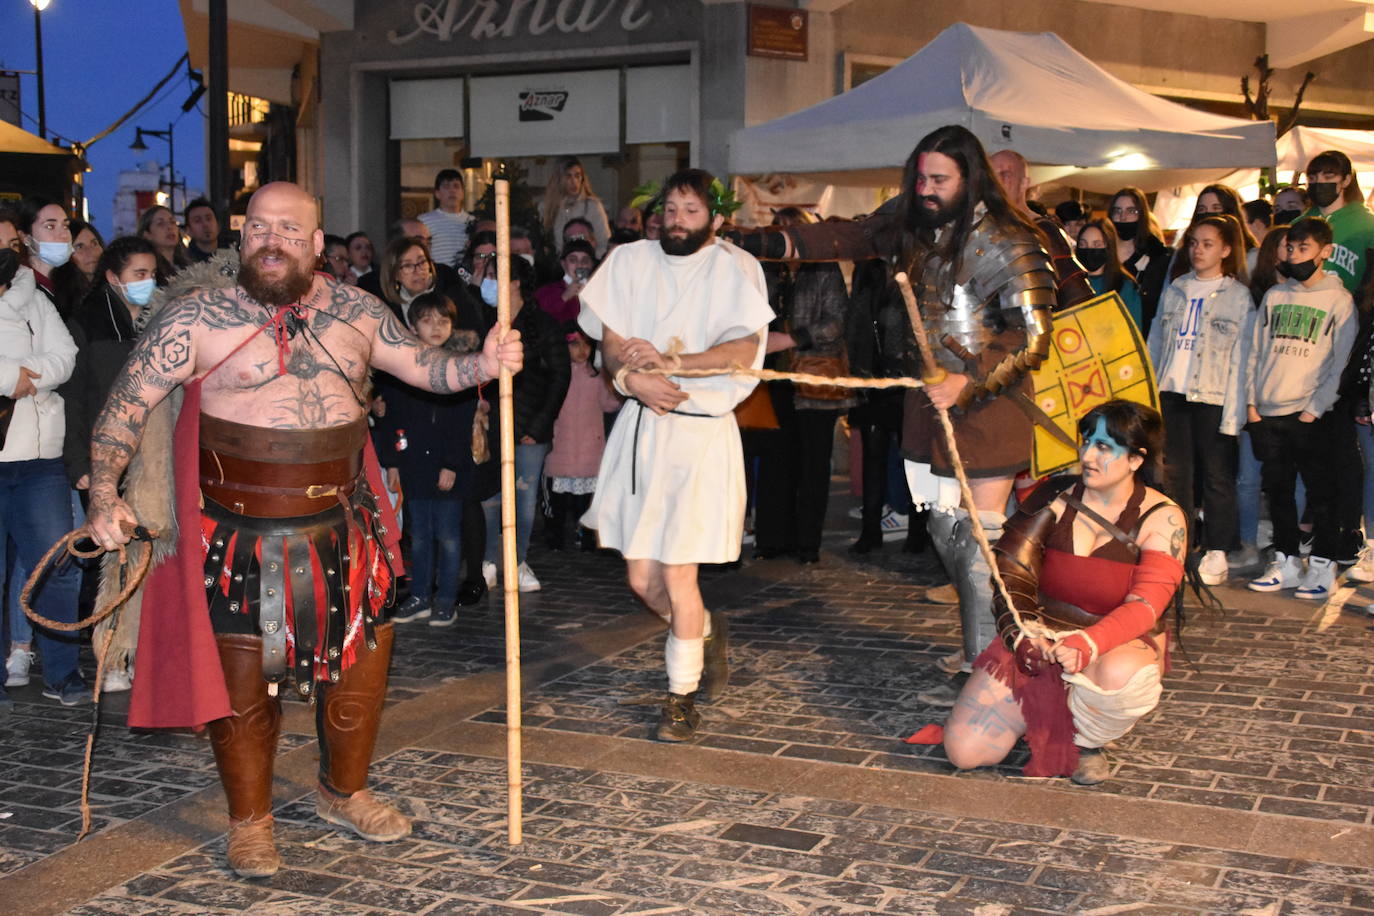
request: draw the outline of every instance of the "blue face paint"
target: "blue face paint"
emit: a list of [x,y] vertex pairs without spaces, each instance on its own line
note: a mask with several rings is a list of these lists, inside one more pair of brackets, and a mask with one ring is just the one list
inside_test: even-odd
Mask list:
[[1117,441],[1108,431],[1105,417],[1099,416],[1096,421],[1096,426],[1089,435],[1084,438],[1082,450],[1085,454],[1089,448],[1096,448],[1108,456],[1105,465],[1125,456],[1127,452],[1126,447]]

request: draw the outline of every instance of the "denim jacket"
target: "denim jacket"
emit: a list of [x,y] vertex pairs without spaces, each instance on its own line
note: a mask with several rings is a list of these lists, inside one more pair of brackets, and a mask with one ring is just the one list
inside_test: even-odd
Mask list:
[[[1225,277],[1205,305],[1185,397],[1189,401],[1223,407],[1220,433],[1235,436],[1245,422],[1245,401],[1242,390],[1244,361],[1248,350],[1248,329],[1253,318],[1254,304],[1247,286],[1232,277]],[[1179,277],[1164,290],[1148,339],[1148,347],[1157,377],[1165,375],[1175,350],[1166,344],[1178,334],[1180,324],[1188,317],[1188,304],[1184,286],[1194,275],[1190,272]]]

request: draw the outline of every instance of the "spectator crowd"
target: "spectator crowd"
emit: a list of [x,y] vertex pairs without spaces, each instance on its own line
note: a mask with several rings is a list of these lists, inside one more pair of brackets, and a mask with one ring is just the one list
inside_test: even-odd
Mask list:
[[[1166,430],[1163,490],[1190,514],[1193,561],[1203,582],[1217,586],[1243,573],[1250,589],[1323,602],[1343,570],[1358,583],[1374,577],[1374,435],[1370,420],[1374,222],[1349,157],[1329,150],[1310,161],[1305,184],[1275,188],[1251,202],[1219,183],[1201,191],[1191,223],[1171,241],[1156,222],[1145,192],[1125,187],[1096,207],[1071,199],[1044,213],[1040,225],[1064,234],[1096,293],[1117,292],[1149,350]],[[87,702],[92,694],[79,669],[79,639],[31,625],[18,606],[18,591],[48,546],[81,522],[89,478],[91,428],[155,298],[176,273],[218,257],[233,259],[236,242],[207,200],[194,200],[179,214],[158,205],[142,213],[136,234],[108,241],[56,201],[33,196],[0,211],[0,542],[5,545],[5,687],[25,686],[39,658],[44,696],[68,706]],[[513,225],[509,302],[525,344],[525,366],[513,386],[519,590],[539,590],[538,564],[556,564],[559,550],[597,550],[595,535],[579,524],[593,494],[607,431],[622,402],[599,365],[596,343],[578,328],[579,294],[614,246],[659,238],[655,207],[607,209],[577,158],[560,159],[539,205],[540,231]],[[755,558],[820,563],[838,429],[849,443],[859,533],[849,552],[861,556],[898,541],[906,551],[924,550],[925,529],[901,468],[902,393],[773,382],[759,387],[735,412],[743,437],[751,509],[745,538]],[[392,619],[446,627],[498,585],[500,510],[495,384],[451,395],[431,395],[379,374],[371,405],[373,440],[405,529],[411,582]],[[379,247],[362,231],[327,235],[318,270],[379,297],[423,343],[470,353],[497,320],[496,226],[476,211],[461,171],[445,168],[434,177],[434,209],[393,223]],[[764,266],[775,319],[767,332],[767,368],[830,376],[892,377],[918,375],[905,310],[885,261],[826,263],[773,262]],[[69,561],[51,571],[33,609],[53,621],[73,622],[91,611],[94,570]],[[133,655],[105,674],[104,691],[127,690],[137,668]],[[786,207],[773,214],[780,226],[816,221],[805,209]],[[1018,186],[1007,197],[1043,212]]]

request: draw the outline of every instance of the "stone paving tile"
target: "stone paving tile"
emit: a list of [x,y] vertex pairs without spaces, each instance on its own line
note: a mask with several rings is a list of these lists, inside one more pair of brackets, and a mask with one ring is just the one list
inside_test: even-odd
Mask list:
[[[1088,791],[1361,824],[1374,823],[1374,669],[1369,634],[1352,613],[1324,633],[1307,623],[1232,606],[1219,613],[1193,609],[1159,708],[1115,745],[1113,780],[1090,790],[1052,782],[1067,791]],[[733,667],[730,690],[714,705],[702,705],[701,745],[769,756],[811,759],[882,769],[951,772],[940,747],[906,746],[900,740],[924,724],[943,721],[946,711],[920,703],[919,692],[947,681],[930,663],[957,645],[957,613],[951,608],[920,604],[921,587],[941,581],[931,556],[893,553],[891,548],[876,560],[860,564],[828,554],[818,567],[797,568],[782,560],[758,568],[786,574],[738,600],[712,605],[730,611]],[[527,692],[528,710],[543,728],[646,739],[657,714],[653,706],[621,705],[620,700],[663,691],[662,639],[658,637]],[[1020,746],[1002,766],[967,774],[972,779],[1014,779],[1027,758]],[[477,715],[478,721],[503,722],[500,708]],[[1244,594],[1230,590],[1225,596],[1239,605]]]
[[[299,801],[278,813],[278,840],[287,866],[271,880],[237,880],[223,865],[223,837],[69,910],[72,916],[116,916],[116,914],[251,913],[265,915],[324,912],[375,916],[382,913],[983,914],[1104,912],[1154,913],[1355,913],[1373,904],[1374,870],[1265,857],[1204,847],[1136,842],[1079,831],[927,815],[922,812],[768,793],[739,797],[738,790],[559,766],[525,768],[526,843],[514,850],[504,844],[504,799],[465,804],[436,816],[436,790],[469,799],[484,797],[502,761],[411,747],[380,761],[377,788],[417,817],[415,835],[393,844],[372,844],[340,834]],[[642,805],[688,800],[693,803],[678,819],[653,828],[605,827],[630,823],[643,811]],[[717,793],[736,793],[728,806],[712,802]],[[578,796],[598,799],[593,806],[567,801]]]
[[[79,791],[91,707],[64,707],[41,697],[41,659],[37,660],[29,687],[7,689],[16,704],[13,713],[0,719],[0,878],[71,845],[80,827]],[[104,697],[92,785],[93,829],[97,832],[181,799],[216,782],[211,751],[205,738],[185,733],[131,732],[125,725],[128,693]],[[532,556],[543,582],[542,592],[522,595],[522,652],[527,659],[551,653],[573,635],[638,610],[623,587],[623,561],[607,555],[572,551],[549,554],[534,550]],[[442,681],[501,668],[505,660],[503,617],[499,594],[462,617],[450,628],[431,628],[422,621],[398,626],[396,659],[393,663],[388,704],[407,699]],[[313,735],[283,734],[280,747],[282,753],[313,741]],[[706,572],[707,583],[727,584],[728,570],[713,567]],[[88,646],[83,647],[83,665],[88,681],[93,679],[94,663]]]

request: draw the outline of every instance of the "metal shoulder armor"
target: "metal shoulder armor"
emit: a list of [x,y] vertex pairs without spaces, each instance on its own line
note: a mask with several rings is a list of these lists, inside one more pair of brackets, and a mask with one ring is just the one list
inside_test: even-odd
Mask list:
[[986,218],[976,226],[964,248],[961,273],[968,279],[959,285],[971,287],[974,297],[992,307],[994,299],[1005,327],[1023,329],[1026,337],[1024,345],[1010,353],[981,379],[975,378],[960,397],[958,406],[963,407],[976,400],[988,399],[1017,384],[1025,375],[1039,366],[1049,354],[1052,311],[1057,303],[1055,277],[1049,256],[1036,234],[1019,226],[1005,226]]

